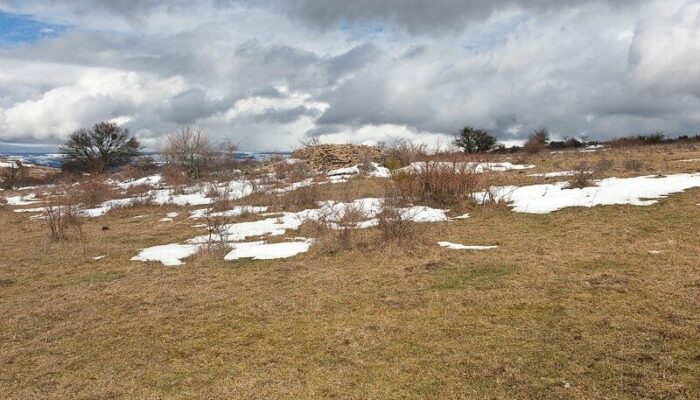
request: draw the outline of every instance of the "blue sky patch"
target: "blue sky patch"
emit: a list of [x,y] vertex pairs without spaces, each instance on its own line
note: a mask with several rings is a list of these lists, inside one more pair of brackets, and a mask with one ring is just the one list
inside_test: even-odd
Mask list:
[[0,47],[12,47],[26,43],[34,43],[46,38],[56,37],[68,30],[67,26],[41,22],[25,15],[15,14],[0,12]]

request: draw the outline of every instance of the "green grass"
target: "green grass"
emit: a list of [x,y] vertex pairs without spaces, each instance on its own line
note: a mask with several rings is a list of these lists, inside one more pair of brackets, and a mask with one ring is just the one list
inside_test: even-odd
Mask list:
[[441,282],[434,285],[432,288],[436,290],[450,290],[468,287],[483,288],[489,287],[514,271],[515,267],[503,264],[486,264],[488,265],[466,266],[451,274]]

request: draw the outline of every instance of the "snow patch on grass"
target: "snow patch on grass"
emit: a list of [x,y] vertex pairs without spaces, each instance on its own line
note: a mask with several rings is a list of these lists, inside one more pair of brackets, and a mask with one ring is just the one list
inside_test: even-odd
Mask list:
[[[700,174],[680,174],[664,176],[646,176],[630,178],[609,178],[597,181],[595,186],[580,188],[568,188],[569,184],[564,182],[543,185],[492,187],[490,191],[498,202],[509,202],[514,212],[544,214],[570,207],[591,207],[599,205],[626,205],[647,206],[658,203],[658,199],[664,198],[671,194],[682,192],[688,189],[700,186]],[[485,193],[475,193],[474,198],[481,203],[486,202],[489,196]]]
[[305,240],[297,240],[288,242],[272,243],[267,243],[263,241],[250,242],[246,243],[236,243],[232,244],[233,250],[225,256],[225,260],[249,259],[260,260],[267,260],[288,258],[303,253],[308,252],[314,240],[307,239]]

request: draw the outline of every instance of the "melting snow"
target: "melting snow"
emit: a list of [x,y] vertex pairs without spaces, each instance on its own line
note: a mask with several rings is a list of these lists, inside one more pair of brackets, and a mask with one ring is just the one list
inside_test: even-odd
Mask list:
[[[545,185],[493,187],[491,191],[499,202],[509,202],[515,212],[543,214],[569,207],[592,207],[598,205],[614,205],[627,204],[641,206],[647,206],[657,203],[659,198],[664,198],[673,193],[678,193],[691,188],[700,187],[700,174],[680,174],[664,176],[646,176],[631,178],[609,178],[597,181],[597,186],[569,189],[567,181]],[[484,202],[487,197],[485,193],[479,193],[474,195],[477,200]]]
[[537,174],[533,174],[527,175],[530,177],[546,177],[544,178],[563,177],[572,176],[576,173],[573,171],[563,171],[559,172],[553,172]]
[[308,251],[314,241],[308,239],[306,240],[275,243],[266,243],[262,241],[243,243],[236,243],[232,244],[233,250],[225,256],[224,260],[233,260],[247,258],[251,258],[257,260],[267,260],[288,258]]
[[15,196],[6,198],[8,205],[17,206],[29,205],[38,203],[41,201],[36,198],[36,194],[32,193],[24,196]]
[[132,261],[158,261],[167,266],[176,266],[184,264],[181,260],[195,254],[201,245],[193,244],[168,244],[142,249],[138,255],[131,258]]
[[483,250],[488,250],[498,248],[498,246],[480,246],[472,245],[470,246],[443,241],[437,243],[442,247],[447,248],[453,250],[476,250],[474,251]]

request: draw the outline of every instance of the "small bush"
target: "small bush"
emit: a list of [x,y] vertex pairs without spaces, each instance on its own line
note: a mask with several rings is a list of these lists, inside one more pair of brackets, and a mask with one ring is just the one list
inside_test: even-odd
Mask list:
[[606,172],[613,167],[613,161],[603,158],[593,165],[587,162],[582,162],[575,167],[573,171],[574,173],[570,182],[570,187],[575,188],[582,188],[591,186],[593,180],[602,178]]
[[403,245],[414,243],[417,237],[418,229],[417,224],[413,219],[414,216],[399,207],[403,199],[397,198],[388,198],[383,202],[381,211],[376,217],[378,222],[377,227],[381,234],[382,241],[395,241]]
[[317,208],[320,197],[319,191],[316,185],[310,185],[287,192],[278,197],[280,208],[285,211],[298,211],[300,210]]
[[392,175],[393,186],[401,197],[411,202],[419,202],[431,205],[442,206],[452,206],[457,205],[464,201],[468,194],[474,192],[478,184],[478,175],[471,164],[460,162],[438,162],[426,161],[421,163],[417,171],[412,173],[400,173]]
[[95,177],[91,177],[80,182],[77,190],[78,201],[87,207],[94,207],[112,198],[114,194],[110,185],[106,184],[100,175]]
[[91,172],[101,174],[113,169],[126,165],[140,154],[141,146],[137,140],[130,135],[129,130],[114,123],[102,122],[94,125],[91,129],[80,129],[72,133],[66,143],[60,147],[60,151],[64,156],[63,169],[72,172]]
[[530,154],[534,154],[538,153],[547,147],[547,144],[549,140],[549,130],[546,128],[541,128],[531,133],[523,148],[526,152]]
[[47,202],[44,208],[45,218],[46,224],[49,230],[51,240],[65,240],[69,238],[68,234],[72,230],[77,233],[78,237],[82,239],[82,222],[79,216],[79,206],[72,194],[61,196],[54,194],[48,198]]
[[411,142],[404,139],[394,139],[388,143],[384,143],[379,146],[382,151],[383,156],[383,160],[382,164],[387,168],[391,170],[395,170],[409,165],[427,152],[425,145],[411,143]]

